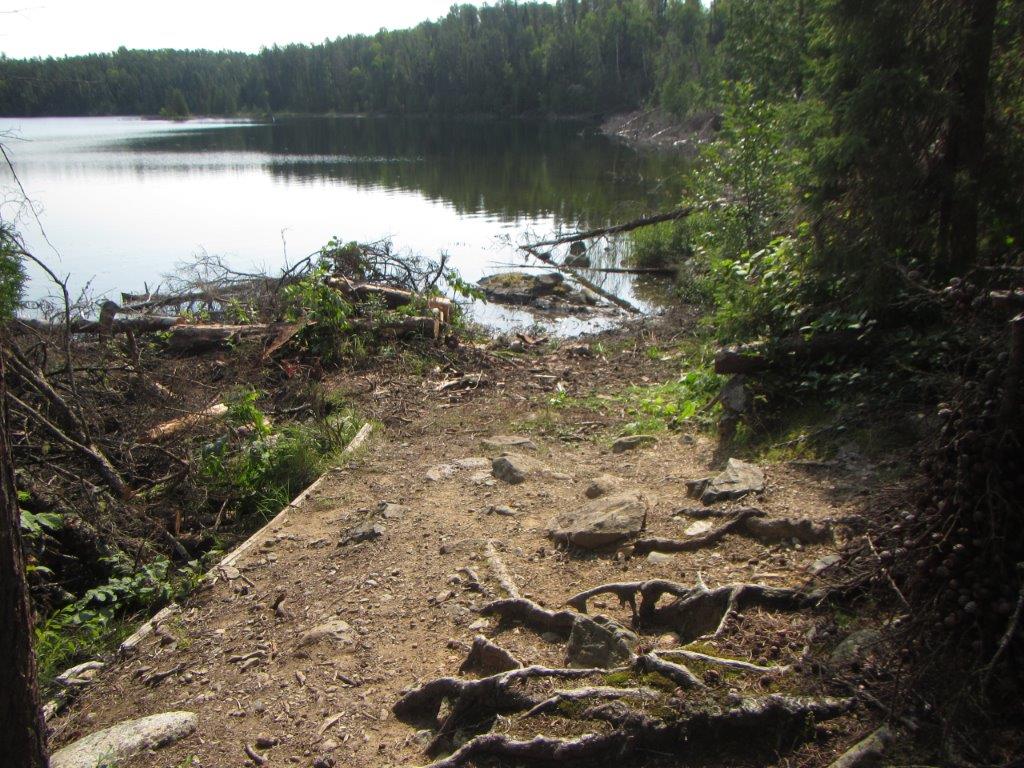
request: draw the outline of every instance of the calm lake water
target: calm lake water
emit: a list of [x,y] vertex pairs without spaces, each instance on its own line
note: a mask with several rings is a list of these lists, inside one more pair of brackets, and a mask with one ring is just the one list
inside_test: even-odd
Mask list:
[[[56,118],[52,119],[0,119],[0,133],[27,193],[36,206],[45,237],[34,217],[22,209],[18,223],[32,251],[98,300],[158,286],[162,277],[197,253],[219,254],[235,267],[273,270],[315,251],[334,235],[344,240],[374,241],[390,237],[397,249],[434,257],[445,251],[464,278],[470,281],[525,261],[515,244],[579,226],[599,226],[670,206],[678,196],[672,184],[683,161],[677,157],[639,152],[599,135],[591,125],[562,122],[437,121],[383,118],[310,118],[261,123],[217,121],[172,122],[129,118]],[[528,313],[478,303],[472,311],[479,320],[495,326],[528,325],[534,320]],[[640,304],[629,278],[618,275],[594,275],[595,281]],[[5,220],[15,215],[17,197],[9,170],[0,170]],[[619,262],[625,244],[595,249],[604,267]],[[569,320],[558,323],[560,332],[586,331],[598,324]],[[34,271],[28,297],[36,298],[50,290]]]

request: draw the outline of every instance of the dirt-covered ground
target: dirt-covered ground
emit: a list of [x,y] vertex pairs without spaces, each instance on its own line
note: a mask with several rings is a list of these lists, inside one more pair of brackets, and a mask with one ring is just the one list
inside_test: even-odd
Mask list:
[[[366,447],[331,473],[319,491],[275,525],[235,568],[219,572],[132,654],[113,660],[53,725],[53,748],[120,721],[175,709],[197,713],[198,731],[178,743],[121,765],[226,767],[256,764],[314,766],[426,765],[431,729],[398,720],[391,709],[408,689],[438,677],[457,676],[475,636],[484,635],[526,664],[565,666],[566,638],[481,616],[481,607],[506,595],[493,566],[500,560],[523,597],[559,611],[573,595],[604,583],[667,579],[687,586],[744,583],[812,590],[830,585],[828,560],[889,491],[868,461],[765,463],[766,491],[714,509],[756,506],[771,520],[789,518],[831,524],[835,538],[824,543],[765,542],[735,534],[707,547],[668,555],[639,556],[626,541],[597,551],[558,548],[546,534],[550,518],[586,505],[585,492],[595,477],[612,474],[621,490],[640,493],[648,507],[644,536],[689,539],[729,518],[703,518],[684,512],[701,506],[687,495],[686,481],[715,474],[729,457],[710,435],[664,431],[654,442],[617,454],[610,447],[628,417],[618,398],[628,386],[664,381],[680,373],[680,359],[646,354],[651,345],[668,351],[688,333],[677,317],[623,329],[600,340],[539,344],[514,354],[480,348],[459,374],[481,374],[474,386],[440,388],[455,378],[451,370],[381,370],[331,382],[381,424]],[[762,675],[693,667],[708,689],[699,694],[720,702],[778,694],[853,699],[850,711],[826,722],[811,722],[796,740],[761,739],[776,727],[773,722],[699,757],[641,750],[633,758],[638,765],[824,765],[878,726],[880,716],[856,697],[856,681],[871,661],[857,658],[852,671],[822,672],[837,645],[872,620],[869,606],[854,615],[825,604],[797,611],[741,610],[716,638],[690,646],[706,653],[789,670]],[[568,738],[609,729],[564,707],[528,720],[515,715],[460,724],[455,745],[488,728],[526,740],[540,733]],[[497,435],[526,436],[534,445],[511,449],[530,458],[533,471],[517,486],[491,476],[491,459],[503,452],[483,442]],[[683,640],[668,627],[644,627],[634,652],[679,648]],[[591,600],[589,610],[631,626],[630,608],[608,594]],[[686,710],[687,690],[660,690],[658,717]],[[334,635],[310,643],[309,630],[337,620]],[[557,687],[610,684],[612,674]],[[497,764],[530,764],[526,758]],[[153,672],[174,672],[150,681]]]

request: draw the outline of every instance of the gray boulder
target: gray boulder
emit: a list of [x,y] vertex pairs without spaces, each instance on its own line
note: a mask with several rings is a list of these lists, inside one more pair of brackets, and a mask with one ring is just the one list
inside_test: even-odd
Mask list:
[[621,453],[627,451],[636,449],[657,442],[657,438],[652,435],[631,435],[618,438],[612,443],[612,453]]
[[639,639],[637,635],[604,616],[599,615],[594,617],[580,616],[574,621],[566,650],[567,666],[575,668],[609,668],[628,662],[632,656],[632,649]]
[[585,496],[589,499],[595,499],[613,492],[621,486],[623,480],[610,474],[603,474],[594,478],[585,490]]
[[701,502],[706,505],[721,501],[737,500],[751,493],[761,493],[765,487],[764,473],[759,467],[737,459],[730,458],[724,471],[704,484],[700,481],[692,481],[686,485],[690,488],[693,483],[692,493],[697,490]]
[[492,475],[496,478],[510,484],[515,485],[523,482],[529,477],[542,471],[541,465],[527,457],[514,454],[507,454],[492,460]]
[[643,530],[646,521],[647,505],[638,492],[627,492],[596,499],[575,510],[556,515],[548,522],[548,534],[556,541],[587,549],[600,548],[637,535]]
[[99,765],[111,765],[126,761],[146,751],[172,744],[188,736],[196,730],[198,721],[195,713],[181,711],[175,711],[124,722],[85,737],[61,749],[50,757],[50,768],[95,768]]

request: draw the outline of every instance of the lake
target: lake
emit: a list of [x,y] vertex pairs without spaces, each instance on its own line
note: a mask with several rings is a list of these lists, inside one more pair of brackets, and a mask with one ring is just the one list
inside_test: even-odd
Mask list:
[[[677,179],[684,161],[676,156],[637,151],[600,134],[593,125],[573,122],[350,118],[284,118],[269,122],[199,120],[180,122],[126,118],[0,118],[0,133],[39,218],[22,208],[16,221],[32,251],[95,300],[158,287],[162,277],[198,253],[218,254],[235,268],[276,270],[317,250],[332,237],[363,242],[391,238],[397,250],[435,257],[445,251],[464,279],[472,281],[525,260],[517,244],[581,226],[601,226],[670,207],[678,198]],[[476,303],[472,314],[495,328],[530,324],[535,318],[524,311]],[[592,273],[595,282],[645,307],[628,276]],[[0,170],[5,221],[16,215],[18,197],[9,169]],[[621,242],[598,246],[595,259],[605,266],[618,265],[628,244]],[[601,320],[562,319],[554,330],[568,334],[596,328]],[[33,269],[27,296],[35,299],[51,290]]]

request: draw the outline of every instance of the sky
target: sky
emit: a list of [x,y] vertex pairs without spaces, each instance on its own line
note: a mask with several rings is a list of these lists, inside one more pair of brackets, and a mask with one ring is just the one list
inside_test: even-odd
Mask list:
[[382,28],[399,29],[445,15],[455,0],[56,0],[0,0],[0,51],[11,58],[58,56],[111,51],[123,45],[129,48],[189,48],[226,49],[251,52],[275,44],[320,42],[349,34],[373,33]]

